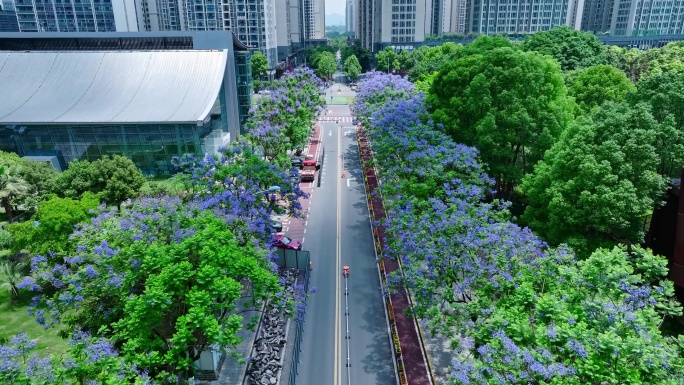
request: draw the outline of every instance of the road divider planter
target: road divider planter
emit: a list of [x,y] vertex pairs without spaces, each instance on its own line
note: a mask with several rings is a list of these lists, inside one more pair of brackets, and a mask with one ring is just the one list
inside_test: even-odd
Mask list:
[[408,385],[408,384],[405,372],[404,371],[400,371],[399,373],[400,383],[402,385]]
[[397,369],[401,385],[406,385],[408,384],[403,364],[403,360],[404,359],[401,358],[397,359]]
[[392,337],[395,354],[396,359],[401,357],[401,349],[400,342],[396,327],[395,325],[392,325],[391,328]]
[[395,317],[393,309],[393,307],[390,301],[387,301],[387,305],[388,317],[389,319],[391,324],[394,325],[395,323]]
[[385,274],[385,270],[384,261],[385,260],[381,259],[378,264],[379,264],[379,268],[382,274]]

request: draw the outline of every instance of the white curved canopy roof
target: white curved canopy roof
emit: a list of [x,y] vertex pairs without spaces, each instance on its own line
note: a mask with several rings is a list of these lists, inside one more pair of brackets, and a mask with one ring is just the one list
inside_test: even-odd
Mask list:
[[221,88],[227,61],[227,51],[198,51],[194,51],[78,52],[0,52],[0,124],[125,123],[186,122],[201,122],[210,112]]

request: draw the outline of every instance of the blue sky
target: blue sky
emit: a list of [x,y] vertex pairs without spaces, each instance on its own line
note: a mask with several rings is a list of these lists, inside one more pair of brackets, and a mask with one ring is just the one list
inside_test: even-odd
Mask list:
[[326,0],[325,5],[325,13],[328,14],[333,14],[335,13],[343,15],[345,14],[346,1],[344,0]]

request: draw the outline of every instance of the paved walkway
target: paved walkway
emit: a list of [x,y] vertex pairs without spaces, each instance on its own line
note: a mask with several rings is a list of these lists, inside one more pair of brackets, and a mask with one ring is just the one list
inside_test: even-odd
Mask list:
[[[414,317],[406,317],[405,312],[409,307],[409,301],[406,293],[399,293],[390,296],[395,316],[395,323],[400,342],[401,354],[404,365],[408,385],[430,385],[432,382],[421,344],[421,340]],[[374,221],[379,221],[385,217],[384,207],[381,197],[374,193],[378,187],[378,181],[374,169],[366,166],[364,173],[367,179],[367,189],[371,196],[372,214]],[[359,147],[364,165],[373,158],[368,141],[362,129],[358,130]],[[384,259],[385,270],[388,274],[399,270],[399,262],[392,260]],[[381,251],[385,245],[385,230],[379,226],[378,235]]]
[[[283,220],[283,230],[286,235],[291,238],[302,242],[303,245],[306,240],[306,228],[308,224],[307,218],[313,196],[315,186],[318,179],[318,172],[314,182],[304,182],[300,184],[300,188],[309,195],[308,199],[300,198],[300,203],[302,206],[303,218],[288,218]],[[309,146],[305,149],[304,153],[308,155],[313,155],[315,159],[319,159],[321,149],[320,146],[322,131],[318,122],[315,126],[314,132],[310,141]]]

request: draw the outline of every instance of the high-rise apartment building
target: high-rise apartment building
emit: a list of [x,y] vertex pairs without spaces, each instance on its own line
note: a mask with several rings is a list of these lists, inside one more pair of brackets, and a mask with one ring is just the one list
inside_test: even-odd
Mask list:
[[436,14],[433,10],[433,0],[357,0],[356,6],[358,17],[356,35],[363,47],[376,51],[381,43],[398,43],[423,42],[426,35],[430,35],[435,28],[435,22]]
[[294,52],[301,48],[303,43],[303,30],[302,21],[303,17],[301,7],[302,3],[301,0],[276,0],[276,23],[277,49],[278,61],[285,61]]
[[434,0],[432,7],[432,25],[430,33],[431,35],[435,35],[459,33],[464,33],[466,29],[466,22],[467,0]]
[[222,13],[221,0],[186,0],[184,6],[187,26],[187,30],[192,31],[202,31],[223,30],[224,28],[222,16],[226,14],[225,9]]
[[586,31],[596,33],[607,33],[616,36],[663,35],[684,33],[684,2],[680,1],[646,0],[585,0],[586,4],[582,15],[581,28]]
[[376,43],[379,43],[379,36],[377,36],[378,28],[378,23],[374,20],[378,13],[379,5],[380,1],[370,0],[355,0],[355,7],[357,16],[355,26],[355,36],[361,42],[362,47],[373,50]]
[[305,39],[325,39],[325,0],[301,0],[302,20],[303,31]]
[[14,7],[16,11],[20,32],[36,32],[40,31],[49,32],[117,32],[138,31],[135,0],[14,0]]
[[488,34],[515,33],[533,33],[539,31],[545,31],[558,26],[569,26],[579,29],[580,19],[575,16],[581,14],[584,6],[584,0],[471,0],[468,21],[468,32]]
[[14,6],[13,2],[6,0],[4,2],[0,2],[0,32],[19,32],[19,28],[16,14],[14,10]]
[[581,17],[581,29],[585,31],[601,33],[609,30],[611,25],[613,6],[614,0],[603,0],[599,1],[595,0],[585,0],[585,7]]
[[467,22],[467,10],[468,0],[452,0],[450,6],[449,33],[457,33],[464,34],[467,28],[466,20]]
[[269,66],[274,67],[278,61],[277,48],[275,0],[135,0],[137,5],[137,18],[141,30],[148,31],[198,31],[229,30],[235,33],[244,44],[252,48],[262,51],[268,58]]
[[547,30],[557,26],[570,26],[579,30],[584,7],[584,0],[356,0],[356,36],[364,47],[374,50],[388,44],[401,47],[403,43],[421,43],[428,35],[440,35],[450,33],[477,33],[490,34],[513,33],[530,33]]
[[356,25],[355,4],[355,0],[346,0],[345,17],[345,24],[347,32],[356,32]]
[[184,15],[184,0],[136,0],[136,11],[139,31],[182,31],[187,30],[187,27]]
[[[275,67],[278,61],[277,54],[276,19],[275,0],[215,0],[222,2],[221,6],[223,22],[222,29],[231,30],[238,36],[238,39],[248,46],[260,50],[268,57],[269,67]],[[194,0],[195,2],[200,1],[213,1],[211,0]],[[192,0],[185,0],[188,2],[194,1]]]

